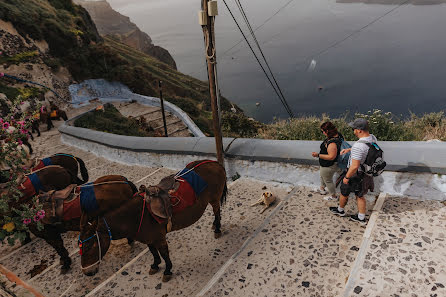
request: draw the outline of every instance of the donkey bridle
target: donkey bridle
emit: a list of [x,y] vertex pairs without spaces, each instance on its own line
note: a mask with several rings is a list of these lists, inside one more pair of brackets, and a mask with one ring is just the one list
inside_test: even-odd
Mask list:
[[[84,270],[101,263],[102,254],[100,240],[98,233],[99,231],[96,230],[95,234],[84,240],[81,240],[79,234],[78,245],[80,250],[79,252],[81,256],[83,252],[83,243],[84,243],[95,237],[96,237],[98,242],[99,256],[98,260],[94,263],[86,267],[82,267],[82,263],[81,265],[81,269]],[[107,223],[105,217],[102,217],[104,222],[106,226],[110,241],[112,240],[112,236],[111,231],[108,224]]]

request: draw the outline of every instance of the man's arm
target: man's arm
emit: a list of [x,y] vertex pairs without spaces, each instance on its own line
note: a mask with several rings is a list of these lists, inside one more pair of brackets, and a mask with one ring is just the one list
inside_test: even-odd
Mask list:
[[352,159],[352,162],[350,167],[343,180],[344,185],[345,184],[348,184],[348,180],[355,175],[360,166],[360,160],[358,160]]

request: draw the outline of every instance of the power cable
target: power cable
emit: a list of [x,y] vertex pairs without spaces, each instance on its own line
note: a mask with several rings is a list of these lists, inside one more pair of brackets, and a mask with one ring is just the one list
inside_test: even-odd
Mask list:
[[[262,27],[278,14],[290,4],[296,0],[290,0],[276,11],[275,13],[268,18],[260,25],[254,29],[254,33],[255,32]],[[231,47],[223,52],[220,56],[221,59],[223,57],[234,48],[244,41],[243,37],[242,39],[241,39]],[[199,73],[201,71],[196,71],[189,75],[193,76]]]
[[241,28],[236,19],[225,0],[223,0],[224,3],[231,15],[231,16],[236,24],[243,37],[247,43],[250,49],[257,61],[262,70],[273,88],[279,98],[280,102],[281,101],[290,117],[293,117],[292,111],[291,113],[286,106],[287,104],[283,102],[283,100],[278,91],[271,80],[256,54]]
[[271,75],[283,99],[283,103],[286,105],[285,107],[289,113],[293,114],[293,113],[285,98],[281,89],[268,63],[261,47],[255,35],[251,25],[249,21],[241,3],[240,0],[235,0],[236,3],[241,13],[250,32],[258,48]]
[[[310,58],[314,58],[313,59],[325,53],[331,49],[337,46],[363,30],[372,25],[383,18],[397,9],[411,1],[412,0],[407,0],[403,2],[394,7],[382,15],[367,24],[360,28],[356,30],[347,36],[342,39],[335,42],[329,46],[315,54],[304,59],[307,60]],[[296,68],[301,66],[302,65],[307,63],[306,61],[304,62],[296,64]]]

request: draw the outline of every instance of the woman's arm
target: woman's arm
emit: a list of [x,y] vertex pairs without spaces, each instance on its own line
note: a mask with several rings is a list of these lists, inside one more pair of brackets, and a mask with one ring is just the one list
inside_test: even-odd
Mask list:
[[319,158],[324,160],[328,160],[331,161],[336,159],[337,153],[337,147],[336,143],[333,142],[328,145],[327,150],[328,154],[319,154]]

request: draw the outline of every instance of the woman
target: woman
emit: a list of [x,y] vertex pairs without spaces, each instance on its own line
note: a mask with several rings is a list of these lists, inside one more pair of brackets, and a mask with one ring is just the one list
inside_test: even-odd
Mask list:
[[320,175],[321,187],[316,190],[322,194],[326,194],[325,188],[327,188],[330,195],[324,198],[326,200],[337,200],[336,189],[333,179],[335,172],[338,171],[337,162],[343,137],[337,130],[333,123],[327,121],[321,125],[321,129],[322,133],[327,137],[321,144],[319,153],[312,152],[312,157],[319,157],[320,171]]

